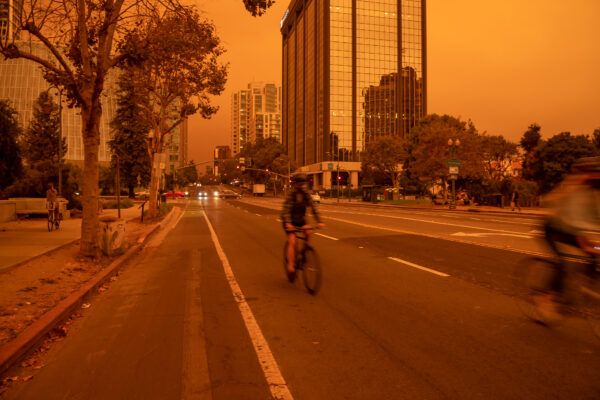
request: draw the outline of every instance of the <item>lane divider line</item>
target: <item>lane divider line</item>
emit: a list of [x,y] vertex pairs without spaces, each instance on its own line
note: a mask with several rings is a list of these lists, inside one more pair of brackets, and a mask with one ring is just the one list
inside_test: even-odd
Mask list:
[[255,214],[255,215],[260,217],[263,215],[256,213]]
[[237,304],[252,342],[253,346],[269,388],[274,399],[279,400],[293,400],[293,397],[282,375],[278,365],[263,334],[241,289],[235,277],[226,255],[220,244],[218,237],[209,220],[205,210],[204,216],[217,252],[221,261],[225,274],[234,298]]
[[314,234],[331,240],[337,241],[340,239],[326,235],[320,233],[316,233]]
[[417,269],[425,271],[442,277],[448,277],[451,275],[425,267],[397,258],[393,257],[388,257],[388,259],[407,265]]

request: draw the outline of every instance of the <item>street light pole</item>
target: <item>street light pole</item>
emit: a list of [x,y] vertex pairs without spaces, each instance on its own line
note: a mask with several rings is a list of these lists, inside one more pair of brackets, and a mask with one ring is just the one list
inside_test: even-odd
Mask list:
[[449,176],[451,180],[452,188],[452,196],[449,209],[456,209],[456,203],[455,182],[458,176],[460,161],[456,159],[456,148],[460,145],[460,141],[457,137],[457,139],[449,139],[448,144],[451,158],[448,162],[449,168]]

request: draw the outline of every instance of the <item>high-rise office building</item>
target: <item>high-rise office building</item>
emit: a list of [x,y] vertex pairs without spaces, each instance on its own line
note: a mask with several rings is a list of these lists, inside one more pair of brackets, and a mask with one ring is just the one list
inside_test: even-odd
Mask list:
[[232,95],[232,123],[231,146],[234,156],[243,150],[245,143],[254,143],[259,138],[274,138],[281,141],[281,88],[271,83],[265,83],[255,82],[249,84],[247,88],[239,91]]
[[[57,89],[51,87],[44,78],[40,67],[37,63],[21,58],[3,60],[0,55],[0,99],[9,100],[11,105],[18,113],[18,119],[23,129],[28,129],[33,113],[33,106],[41,92],[48,90],[53,97],[54,101],[58,103],[59,98]],[[66,161],[82,164],[84,157],[84,152],[80,108],[67,108],[66,97],[63,93],[62,98],[63,103],[62,112],[61,132],[67,143],[67,152],[64,156]],[[110,73],[106,82],[102,97],[103,112],[100,124],[100,144],[98,157],[100,162],[106,163],[110,162],[110,149],[108,145],[111,135],[110,123],[116,112],[116,97],[115,90],[116,84],[115,73]],[[52,60],[51,56],[45,46],[35,42],[22,43],[36,56]]]
[[22,9],[23,0],[0,0],[0,40],[9,40],[18,39],[15,34],[16,28],[19,21],[19,14]]
[[369,140],[386,135],[406,135],[419,119],[426,115],[426,0],[292,0],[281,21],[283,68],[282,73],[283,99],[282,141],[290,157],[306,172],[314,176],[313,186],[329,188],[340,170],[356,188],[360,169],[360,154]]
[[188,119],[186,119],[178,125],[174,130],[165,137],[164,146],[164,151],[167,155],[168,162],[166,166],[166,173],[173,174],[178,169],[182,168],[187,165],[188,139]]

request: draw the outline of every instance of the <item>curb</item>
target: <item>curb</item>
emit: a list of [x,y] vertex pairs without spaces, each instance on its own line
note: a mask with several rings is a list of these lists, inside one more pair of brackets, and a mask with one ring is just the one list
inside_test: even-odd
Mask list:
[[11,341],[0,347],[0,375],[4,373],[41,344],[47,334],[59,324],[67,319],[79,308],[86,298],[92,296],[94,292],[112,277],[118,273],[122,266],[141,250],[152,235],[164,226],[163,222],[172,217],[174,207],[165,218],[151,229],[148,233],[116,260],[80,288],[58,303],[51,309],[30,325]]

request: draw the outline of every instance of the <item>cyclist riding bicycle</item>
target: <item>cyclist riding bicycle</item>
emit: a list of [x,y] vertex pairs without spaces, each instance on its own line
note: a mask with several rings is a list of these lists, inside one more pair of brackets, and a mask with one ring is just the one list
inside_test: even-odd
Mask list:
[[589,277],[593,277],[597,264],[597,257],[600,252],[589,239],[589,232],[600,231],[600,157],[588,157],[577,160],[573,165],[571,174],[548,196],[550,201],[554,203],[554,213],[546,219],[544,226],[545,238],[550,247],[560,261],[556,266],[556,270],[550,285],[551,292],[539,299],[541,307],[546,307],[550,313],[555,299],[562,294],[566,274],[565,267],[564,252],[560,252],[559,245],[565,245],[581,249],[586,255],[586,270]]
[[53,183],[48,183],[47,187],[48,187],[46,193],[47,207],[49,211],[49,213],[51,209],[54,213],[55,220],[58,219],[59,215],[59,209],[57,199],[58,194],[57,193],[56,189],[54,187]]
[[307,243],[310,238],[310,227],[306,222],[306,210],[310,207],[313,215],[317,222],[317,227],[322,228],[324,227],[313,201],[306,189],[307,176],[302,174],[292,176],[293,188],[286,198],[281,216],[283,227],[286,232],[288,244],[287,270],[289,280],[293,281],[295,277],[295,257],[296,239],[295,230],[302,229],[306,235]]

